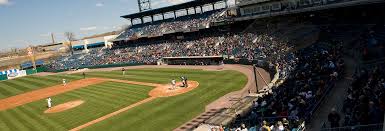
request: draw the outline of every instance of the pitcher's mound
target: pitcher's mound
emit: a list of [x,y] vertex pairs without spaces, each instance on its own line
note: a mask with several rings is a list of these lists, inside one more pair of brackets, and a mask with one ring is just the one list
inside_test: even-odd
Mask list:
[[82,100],[76,100],[74,101],[67,102],[53,107],[50,107],[52,108],[46,110],[46,111],[43,112],[45,113],[56,113],[64,111],[78,106],[84,103],[84,101]]
[[170,84],[159,86],[158,86],[154,89],[149,92],[149,95],[153,97],[165,97],[174,96],[188,92],[198,87],[199,83],[196,81],[188,81],[188,86],[187,88],[181,87],[179,86],[182,85],[182,82],[177,82],[176,84],[176,88],[174,89],[172,89],[172,85]]

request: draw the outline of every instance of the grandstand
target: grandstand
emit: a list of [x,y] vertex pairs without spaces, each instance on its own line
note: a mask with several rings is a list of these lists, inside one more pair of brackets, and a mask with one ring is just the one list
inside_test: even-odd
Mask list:
[[[154,37],[183,32],[191,32],[206,28],[207,28],[211,22],[217,18],[222,17],[227,15],[223,11],[228,6],[226,1],[218,0],[208,0],[202,1],[198,0],[194,0],[189,2],[162,8],[137,13],[123,16],[121,17],[129,20],[132,26],[120,34],[120,36],[114,41],[118,41],[130,39],[136,39],[139,37]],[[146,22],[146,18],[148,19]]]
[[[331,2],[325,1],[321,2],[313,1],[308,3],[300,2],[290,7],[277,6],[273,3],[268,1],[263,1],[262,4],[252,3],[263,7],[265,3],[270,6],[268,10],[261,12],[254,12],[251,14],[245,14],[244,9],[250,4],[240,4],[239,7],[240,16],[228,19],[229,23],[234,23],[232,28],[243,27],[238,24],[247,22],[254,23],[241,32],[255,32],[255,29],[274,33],[267,33],[270,35],[277,35],[280,38],[291,42],[288,43],[296,43],[295,47],[302,47],[298,45],[314,43],[327,43],[324,48],[331,48],[340,42],[351,44],[358,40],[350,38],[356,38],[372,25],[376,25],[374,29],[376,33],[370,36],[371,38],[375,37],[375,43],[382,41],[381,32],[383,32],[383,13],[376,20],[375,12],[383,12],[383,4],[376,5],[379,1],[335,1]],[[292,116],[289,116],[290,112],[286,112],[287,114],[276,115],[270,116],[265,114],[258,114],[261,107],[254,107],[254,110],[248,115],[242,114],[248,117],[238,118],[234,124],[248,123],[245,125],[253,128],[251,130],[259,128],[258,125],[254,128],[254,123],[262,123],[263,119],[273,123],[284,117],[293,123],[298,123],[285,127],[290,128],[305,127],[301,122],[312,121],[313,117],[312,114],[317,112],[322,102],[333,87],[333,82],[337,79],[332,77],[321,81],[327,83],[320,83],[325,85],[324,90],[311,90],[309,95],[309,90],[303,93],[304,96],[309,96],[310,99],[305,101],[307,104],[304,109],[294,110],[298,113],[305,113]],[[217,119],[229,122],[228,119],[233,119],[232,117],[225,119],[222,114],[217,117],[208,120],[204,122],[215,125],[225,124]],[[207,37],[207,34],[200,32],[215,32],[216,27],[208,27],[211,29],[204,29],[197,33],[184,35],[186,38],[198,36]],[[303,22],[305,26],[294,26],[289,23],[276,22],[287,20],[294,17],[297,18],[293,23]],[[256,55],[258,57],[249,57],[246,55],[225,54],[233,58],[238,58],[255,59],[264,55],[260,54]],[[343,74],[344,71],[342,70],[343,62],[341,58],[334,61],[339,66],[336,74]],[[364,11],[367,16],[347,15],[343,10],[349,11],[359,14]],[[237,54],[236,52],[244,53],[245,50],[235,48],[230,52]],[[302,51],[316,52],[313,47],[303,49]],[[301,15],[309,15],[304,17],[286,14],[295,14],[305,12]],[[267,28],[262,26],[262,29],[257,27],[267,23],[271,26]],[[363,10],[363,7],[370,7],[374,12]],[[276,91],[286,87],[284,86],[276,88],[278,89],[272,92],[283,92],[281,91]],[[131,44],[129,40],[118,44]],[[257,105],[265,102],[259,99]],[[378,127],[376,124],[373,129],[377,131]],[[158,38],[158,40],[166,39],[170,37]],[[384,53],[382,49],[375,52]],[[248,20],[252,20],[258,18],[258,20],[250,22]],[[261,115],[265,117],[260,118],[256,117]],[[384,121],[382,117],[378,122]],[[242,39],[234,40],[236,41],[242,41]],[[214,20],[211,25],[215,25]],[[317,32],[321,32],[318,37]],[[289,73],[284,72],[285,76]],[[271,112],[278,113],[276,110]],[[219,40],[220,42],[220,38],[213,38]],[[344,127],[346,130],[350,127]],[[328,73],[334,74],[333,71]],[[363,26],[358,24],[366,24]],[[159,28],[157,27],[149,27],[152,28]],[[129,39],[129,36],[124,37]],[[320,59],[327,59],[325,58],[317,58]],[[281,7],[279,8],[272,8],[274,7]],[[216,28],[223,28],[223,26]],[[234,33],[236,30],[232,29]],[[139,38],[136,37],[134,41]],[[157,40],[156,38],[150,40]],[[239,43],[235,45],[238,45],[243,43]],[[290,88],[291,91],[296,92]],[[314,129],[315,127],[309,128]],[[369,6],[365,4],[370,4]],[[293,34],[297,35],[291,36]]]

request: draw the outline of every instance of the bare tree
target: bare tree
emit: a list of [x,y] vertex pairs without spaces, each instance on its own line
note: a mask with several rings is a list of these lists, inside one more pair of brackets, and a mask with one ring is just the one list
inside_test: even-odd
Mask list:
[[72,32],[65,32],[64,34],[68,41],[69,41],[69,46],[68,44],[69,48],[69,49],[71,53],[72,56],[73,54],[72,41],[75,41],[75,34]]

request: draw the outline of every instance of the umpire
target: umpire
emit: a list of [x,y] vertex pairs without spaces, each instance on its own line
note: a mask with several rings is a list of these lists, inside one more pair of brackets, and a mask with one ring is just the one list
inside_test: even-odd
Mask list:
[[182,83],[184,88],[187,88],[188,87],[187,78],[188,77],[183,76],[181,77]]
[[186,89],[188,86],[188,84],[187,77],[184,77],[185,85]]
[[83,79],[87,78],[86,77],[86,75],[84,71],[82,74],[83,75]]

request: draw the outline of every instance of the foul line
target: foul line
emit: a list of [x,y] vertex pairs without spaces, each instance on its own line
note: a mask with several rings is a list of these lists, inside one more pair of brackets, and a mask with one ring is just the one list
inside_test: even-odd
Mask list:
[[77,131],[82,129],[99,122],[114,116],[118,114],[126,111],[132,108],[140,105],[144,103],[146,103],[156,98],[157,97],[149,97],[151,98],[147,98],[134,104],[128,106],[124,108],[123,108],[111,113],[96,119],[89,122],[87,122],[87,123],[77,127],[70,130],[68,131]]

